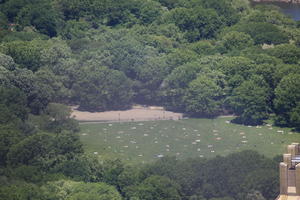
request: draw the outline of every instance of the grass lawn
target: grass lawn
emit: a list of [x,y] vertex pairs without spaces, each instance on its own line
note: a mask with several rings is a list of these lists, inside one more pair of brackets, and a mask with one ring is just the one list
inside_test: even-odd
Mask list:
[[168,155],[178,157],[179,159],[191,157],[212,157],[218,155],[226,155],[230,153],[247,149],[255,150],[269,157],[282,154],[289,143],[294,142],[300,142],[300,134],[291,132],[290,129],[269,126],[255,127],[250,127],[228,123],[233,118],[218,118],[216,119],[188,119],[177,121],[163,121],[141,122],[81,124],[81,129],[80,136],[85,148],[86,152],[104,157],[118,157],[125,161],[137,163],[154,161],[161,157]]

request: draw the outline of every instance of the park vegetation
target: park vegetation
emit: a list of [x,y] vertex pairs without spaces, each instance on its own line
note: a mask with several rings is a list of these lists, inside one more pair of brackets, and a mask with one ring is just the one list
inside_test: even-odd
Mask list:
[[71,110],[64,105],[79,105],[80,110],[101,111],[131,108],[132,104],[161,105],[169,110],[181,112],[193,117],[206,117],[211,118],[226,114],[233,114],[237,117],[232,122],[247,125],[260,125],[267,119],[273,120],[276,125],[300,129],[300,24],[285,16],[275,6],[263,6],[251,7],[247,0],[58,0],[0,0],[0,185],[0,199],[21,200],[117,200],[121,199],[136,200],[208,200],[274,199],[278,191],[277,159],[270,159],[250,151],[233,154],[227,157],[217,157],[213,159],[192,159],[181,161],[171,158],[165,158],[155,163],[143,166],[131,166],[114,159],[102,160],[96,156],[85,155],[77,133],[79,129],[78,123],[70,117]]

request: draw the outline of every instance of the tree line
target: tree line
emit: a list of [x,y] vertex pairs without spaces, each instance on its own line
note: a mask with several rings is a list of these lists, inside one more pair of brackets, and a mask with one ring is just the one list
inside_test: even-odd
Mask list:
[[[43,0],[33,1],[10,0],[1,2],[1,47],[0,45],[2,73],[31,76],[29,79],[36,79],[35,89],[47,88],[30,100],[29,104],[39,104],[32,112],[37,113],[49,102],[79,104],[81,110],[100,111],[130,108],[133,103],[162,105],[170,110],[179,111],[195,117],[214,117],[228,113],[234,113],[237,117],[234,122],[250,125],[260,124],[271,116],[278,125],[295,127],[299,129],[299,86],[299,60],[300,56],[299,41],[299,24],[281,13],[278,8],[270,6],[258,6],[252,9],[247,0],[233,1],[229,0],[215,1],[156,0],[142,1],[105,1],[91,0],[84,2],[76,0],[69,1],[59,0],[47,1]],[[24,83],[19,83],[19,90],[23,88]]]

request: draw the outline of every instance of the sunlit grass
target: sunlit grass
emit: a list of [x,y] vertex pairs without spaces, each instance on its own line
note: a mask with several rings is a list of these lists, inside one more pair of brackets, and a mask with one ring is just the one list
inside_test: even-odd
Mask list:
[[125,161],[136,162],[150,162],[156,160],[160,157],[168,155],[177,157],[180,159],[191,157],[213,157],[217,155],[223,155],[247,149],[255,150],[269,157],[282,154],[287,144],[300,141],[300,134],[292,132],[288,129],[283,128],[266,126],[259,127],[250,127],[228,123],[231,118],[218,118],[216,119],[189,119],[177,121],[130,122],[126,123],[86,124],[82,124],[80,135],[85,148],[86,152],[104,157],[118,157]]

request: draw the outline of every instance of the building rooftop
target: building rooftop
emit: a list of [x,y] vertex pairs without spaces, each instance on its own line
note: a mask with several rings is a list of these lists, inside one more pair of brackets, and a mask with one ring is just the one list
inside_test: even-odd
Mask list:
[[283,154],[283,162],[281,162],[279,166],[280,174],[280,195],[275,199],[278,200],[300,200],[300,147],[299,143],[293,143],[290,145],[288,145],[287,149],[287,153]]

